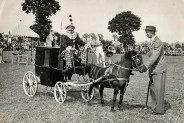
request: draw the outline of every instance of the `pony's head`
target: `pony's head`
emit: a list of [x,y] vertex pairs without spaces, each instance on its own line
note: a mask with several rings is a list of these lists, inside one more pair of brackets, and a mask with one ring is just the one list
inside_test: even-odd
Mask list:
[[137,68],[137,67],[142,65],[143,63],[142,55],[139,53],[140,52],[134,49],[132,50],[131,50],[127,52],[125,52],[125,59],[130,59],[128,60],[132,61],[132,63],[133,67]]

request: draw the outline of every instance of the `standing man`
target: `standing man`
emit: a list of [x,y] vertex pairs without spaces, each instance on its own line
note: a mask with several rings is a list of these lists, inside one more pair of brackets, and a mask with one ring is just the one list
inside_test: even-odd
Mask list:
[[153,111],[153,114],[156,115],[158,114],[163,115],[165,112],[164,106],[165,100],[164,102],[165,89],[165,85],[166,73],[167,69],[166,62],[164,54],[164,47],[162,41],[157,37],[155,33],[156,31],[156,27],[152,26],[146,26],[145,32],[147,37],[150,38],[150,45],[148,45],[148,54],[149,58],[145,65],[141,66],[139,69],[140,73],[145,72],[148,70],[148,72],[150,80],[150,89],[151,103],[151,107]]

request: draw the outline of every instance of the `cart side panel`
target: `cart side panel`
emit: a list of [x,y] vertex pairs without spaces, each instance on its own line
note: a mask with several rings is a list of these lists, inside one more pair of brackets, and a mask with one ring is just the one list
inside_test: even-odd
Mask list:
[[52,67],[57,68],[58,66],[58,58],[59,52],[59,48],[52,48],[50,51],[50,60],[49,58],[50,62],[49,60],[49,66]]
[[36,47],[36,51],[35,60],[35,72],[36,76],[40,76],[42,69],[41,71],[42,68],[41,67],[44,63],[44,52],[43,48],[39,47]]
[[51,87],[54,87],[57,81],[58,82],[59,81],[64,82],[65,80],[64,79],[64,75],[62,71],[63,70],[57,69],[54,68],[54,70],[52,67],[51,71],[52,75],[51,73],[51,80],[52,82]]
[[40,77],[41,85],[50,86],[52,85],[50,77],[50,73],[51,71],[49,66],[44,66],[40,67],[42,68],[42,73],[41,71]]

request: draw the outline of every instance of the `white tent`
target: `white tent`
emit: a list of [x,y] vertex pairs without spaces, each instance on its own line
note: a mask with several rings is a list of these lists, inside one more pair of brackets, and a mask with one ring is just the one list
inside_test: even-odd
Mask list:
[[41,37],[39,35],[32,30],[22,23],[22,22],[21,20],[19,25],[18,25],[10,31],[11,36],[24,37]]
[[[10,31],[9,30],[9,34],[12,36],[21,37],[30,37],[31,38],[31,42],[33,37],[39,37],[37,38],[41,37],[31,29],[22,23],[22,22],[21,20],[19,25],[18,25]],[[32,61],[32,56],[33,46],[30,47],[32,47],[31,54],[31,63]]]

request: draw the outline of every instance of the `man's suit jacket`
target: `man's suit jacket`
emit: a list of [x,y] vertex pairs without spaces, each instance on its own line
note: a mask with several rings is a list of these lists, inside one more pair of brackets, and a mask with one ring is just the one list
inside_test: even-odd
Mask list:
[[145,64],[146,68],[149,69],[149,74],[156,74],[166,72],[167,68],[166,62],[164,54],[164,47],[162,42],[157,36],[153,39],[152,44],[153,45],[149,44],[148,47],[148,52],[149,50],[148,54],[149,58],[147,62]]

